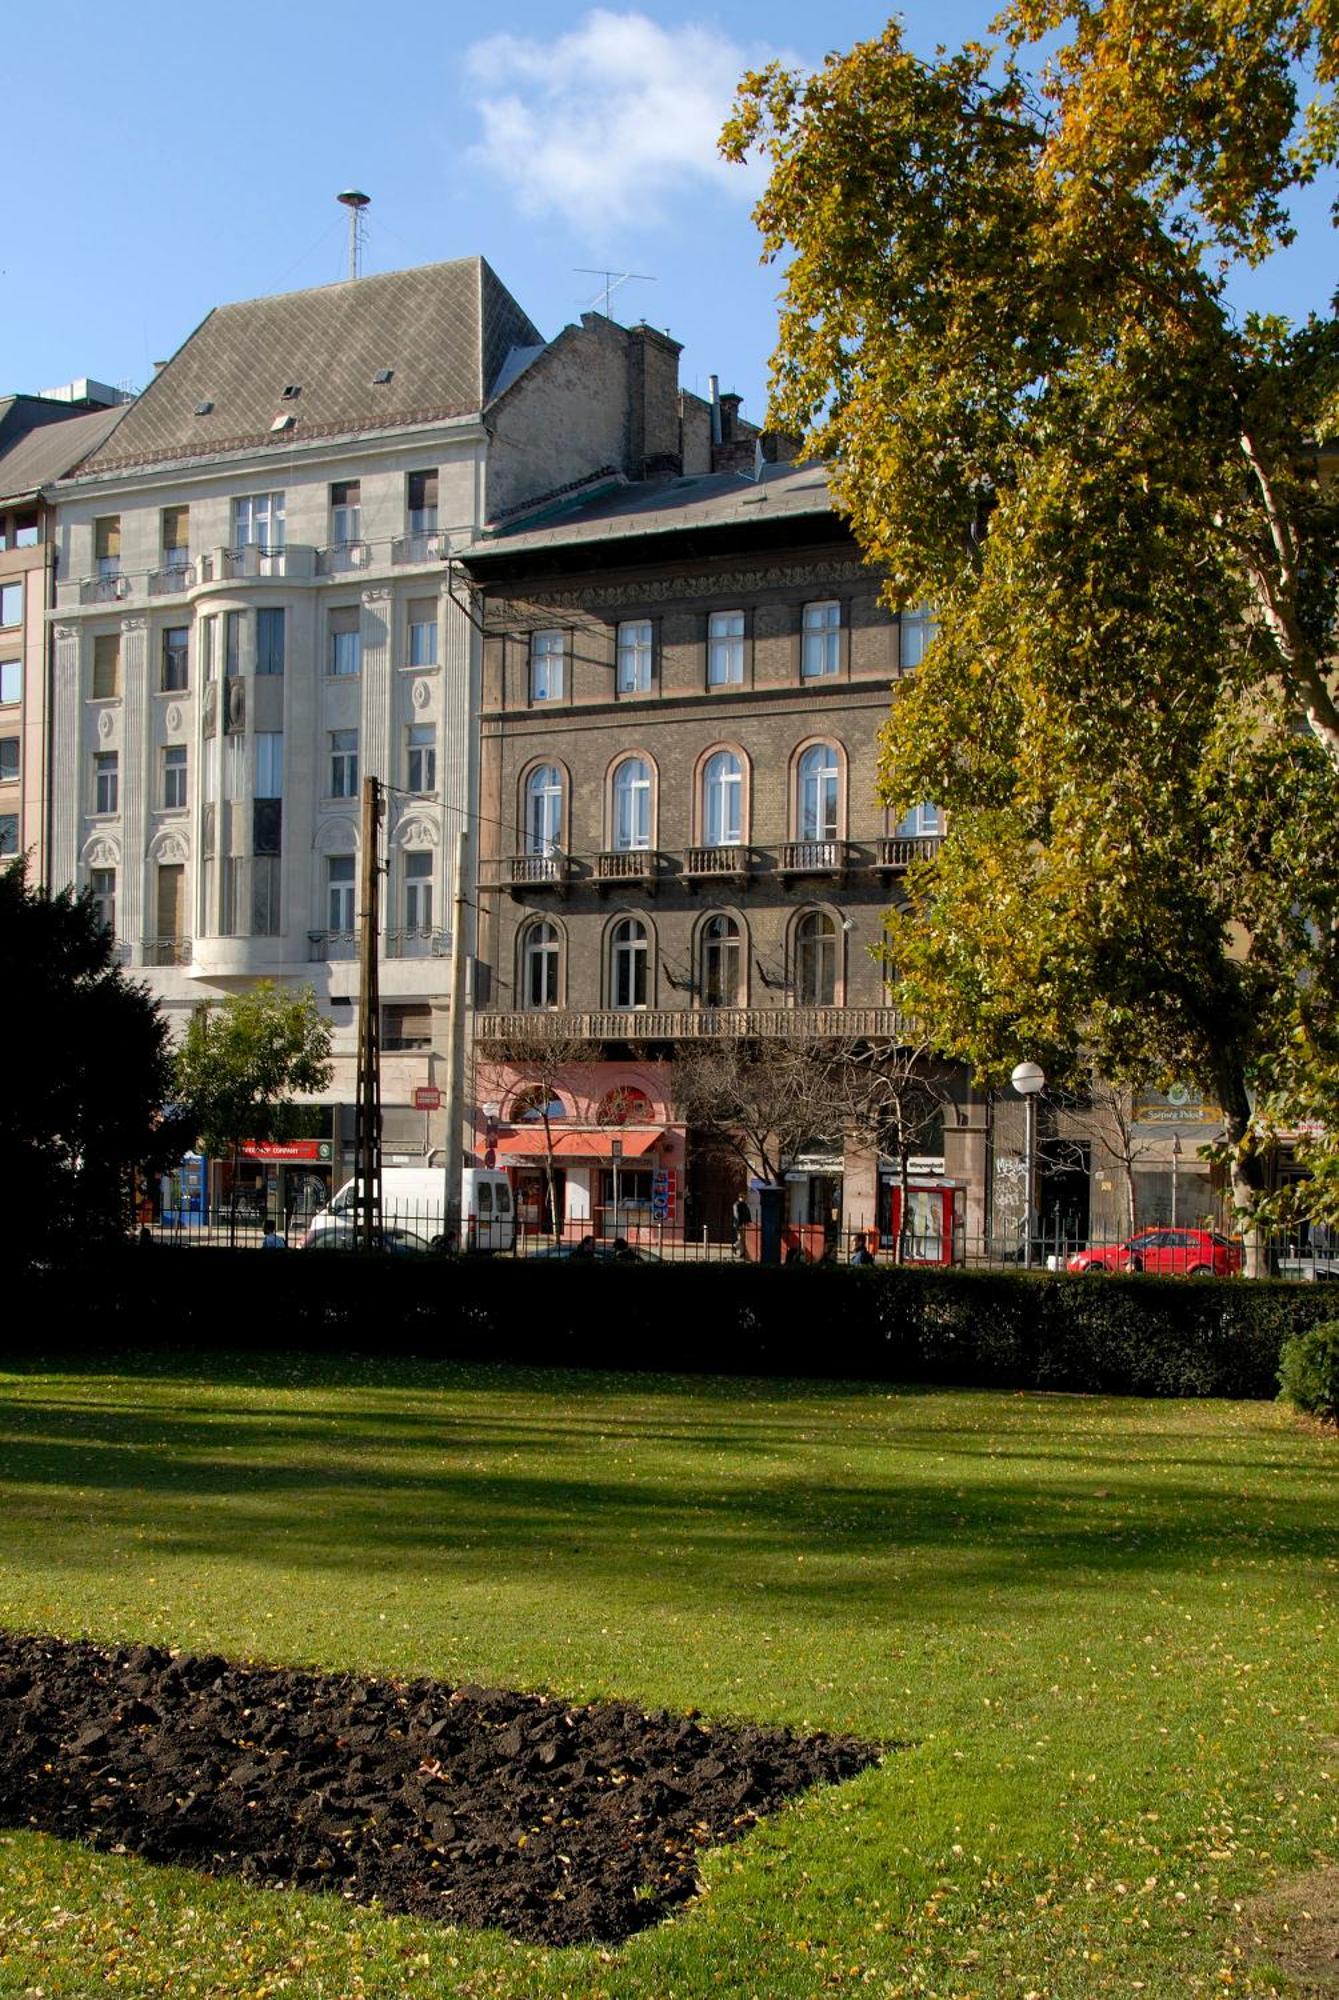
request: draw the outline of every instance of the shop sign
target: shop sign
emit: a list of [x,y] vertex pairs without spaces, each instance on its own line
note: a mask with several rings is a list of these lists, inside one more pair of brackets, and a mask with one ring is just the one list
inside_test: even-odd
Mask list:
[[1135,1094],[1134,1121],[1143,1126],[1217,1127],[1223,1123],[1223,1114],[1219,1107],[1202,1099],[1198,1092],[1186,1085],[1175,1084],[1165,1092],[1142,1091]]
[[442,1096],[440,1088],[433,1086],[421,1086],[414,1089],[412,1101],[415,1109],[426,1111],[434,1111],[440,1108]]
[[240,1153],[248,1159],[269,1162],[331,1162],[333,1155],[332,1141],[308,1139],[283,1142],[243,1142]]
[[656,1222],[669,1222],[674,1220],[676,1205],[676,1175],[673,1169],[657,1169],[652,1176],[651,1205],[651,1219]]

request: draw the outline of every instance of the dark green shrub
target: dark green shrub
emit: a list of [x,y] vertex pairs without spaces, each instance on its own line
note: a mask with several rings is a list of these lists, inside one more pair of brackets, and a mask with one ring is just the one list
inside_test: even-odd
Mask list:
[[1339,1320],[1328,1320],[1285,1340],[1281,1351],[1279,1377],[1283,1397],[1301,1410],[1331,1420],[1339,1419]]

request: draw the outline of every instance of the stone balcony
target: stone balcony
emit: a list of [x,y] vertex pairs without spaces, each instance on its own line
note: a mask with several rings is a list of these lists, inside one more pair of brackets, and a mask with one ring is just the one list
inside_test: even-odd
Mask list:
[[886,1007],[796,1007],[597,1010],[586,1012],[564,1010],[484,1011],[474,1016],[474,1040],[484,1046],[531,1041],[537,1037],[576,1038],[593,1042],[668,1042],[725,1039],[796,1040],[905,1038],[914,1026],[900,1011]]
[[864,878],[871,894],[879,894],[877,876],[901,871],[938,853],[943,835],[918,836],[881,836],[869,841],[825,840],[786,842],[775,845],[693,846],[678,852],[664,849],[606,850],[587,856],[562,853],[505,855],[481,858],[479,884],[483,891],[506,891],[519,901],[535,890],[565,893],[588,886],[601,895],[615,889],[652,894],[674,884],[691,891],[716,882],[738,888],[814,878],[850,886]]

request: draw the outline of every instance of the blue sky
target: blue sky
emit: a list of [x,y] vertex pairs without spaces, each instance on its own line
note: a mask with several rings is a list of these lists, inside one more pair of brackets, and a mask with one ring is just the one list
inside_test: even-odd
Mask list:
[[[370,193],[364,270],[384,270],[477,252],[485,254],[546,336],[599,300],[604,282],[578,266],[651,274],[613,293],[615,317],[647,319],[685,343],[680,379],[702,390],[713,371],[760,417],[774,324],[777,273],[761,266],[749,211],[757,180],[715,158],[714,136],[740,70],[775,53],[806,65],[881,29],[888,10],[856,0],[621,4],[563,9],[523,0],[493,14],[475,6],[369,7],[364,0],[231,0],[227,9],[162,9],[131,0],[116,10],[72,0],[55,16],[29,6],[7,20],[6,136],[12,187],[0,236],[0,392],[47,387],[83,374],[140,387],[215,303],[335,281],[346,269],[346,219],[333,196],[351,183]],[[1327,304],[1336,268],[1325,194],[1305,200],[1300,244],[1243,288],[1245,301],[1297,314]],[[924,49],[982,32],[994,8],[964,0],[915,0],[905,10],[911,41]]]

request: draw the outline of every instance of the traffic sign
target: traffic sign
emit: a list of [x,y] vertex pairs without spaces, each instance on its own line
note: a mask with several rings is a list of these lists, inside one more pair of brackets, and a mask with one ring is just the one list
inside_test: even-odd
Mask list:
[[440,1108],[442,1097],[440,1088],[433,1086],[416,1087],[413,1093],[413,1107],[420,1110],[432,1111]]

